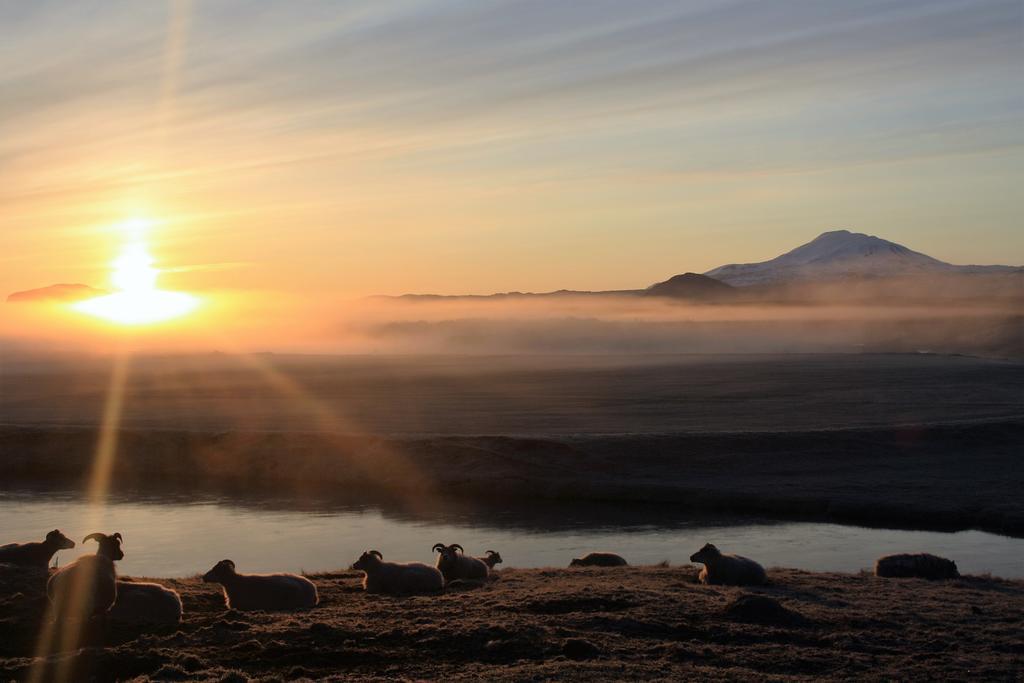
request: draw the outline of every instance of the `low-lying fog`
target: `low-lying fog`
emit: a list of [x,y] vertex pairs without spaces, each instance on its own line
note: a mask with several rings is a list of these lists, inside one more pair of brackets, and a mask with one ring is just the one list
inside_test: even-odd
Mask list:
[[918,352],[957,353],[995,357],[1024,358],[1024,280],[1017,276],[998,279],[909,279],[897,281],[737,289],[726,300],[706,303],[636,294],[559,293],[546,295],[502,295],[487,297],[375,297],[356,299],[321,295],[297,300],[262,292],[207,294],[198,314],[155,328],[124,329],[91,324],[56,304],[34,305],[7,304],[0,308],[0,355],[41,350],[109,351],[115,342],[148,351],[186,351],[419,354],[658,353]]

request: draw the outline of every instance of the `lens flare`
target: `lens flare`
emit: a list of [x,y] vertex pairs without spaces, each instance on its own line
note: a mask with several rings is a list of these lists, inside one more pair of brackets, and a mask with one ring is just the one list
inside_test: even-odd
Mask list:
[[[131,230],[134,240],[125,246],[113,264],[114,269],[110,280],[117,290],[110,294],[81,301],[72,305],[73,310],[123,325],[137,325],[158,323],[185,315],[193,311],[199,304],[198,298],[186,293],[157,289],[156,281],[160,271],[154,265],[154,260],[142,240],[143,230]],[[137,221],[131,221],[131,225],[136,227]]]

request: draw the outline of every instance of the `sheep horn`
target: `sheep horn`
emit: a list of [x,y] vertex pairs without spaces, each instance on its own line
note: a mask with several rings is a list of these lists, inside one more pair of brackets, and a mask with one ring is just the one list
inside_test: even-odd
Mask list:
[[382,554],[379,551],[375,550],[369,550],[368,553],[369,554],[377,556],[378,558],[382,560],[383,558]]
[[106,538],[105,534],[97,532],[90,534],[83,539],[83,543],[90,540],[95,540],[99,542]]
[[432,552],[443,552],[446,548],[445,544],[440,543],[436,543],[432,548]]
[[488,550],[484,552],[488,555],[492,555],[497,554],[497,552],[493,550]]
[[449,547],[453,549],[457,549],[464,554],[464,550],[461,545],[457,544],[453,544]]
[[120,532],[116,532],[113,534],[113,538],[116,538],[119,542],[123,542],[123,540],[122,536]]

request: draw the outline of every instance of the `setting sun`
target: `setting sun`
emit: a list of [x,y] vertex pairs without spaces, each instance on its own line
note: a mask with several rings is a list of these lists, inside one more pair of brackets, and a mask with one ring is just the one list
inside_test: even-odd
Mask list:
[[139,325],[161,322],[182,316],[194,310],[200,302],[196,297],[186,293],[158,289],[155,283],[160,272],[154,265],[154,261],[142,239],[149,222],[134,219],[121,226],[133,241],[124,246],[118,258],[114,261],[111,281],[117,291],[107,295],[91,298],[71,305],[74,310],[124,325]]

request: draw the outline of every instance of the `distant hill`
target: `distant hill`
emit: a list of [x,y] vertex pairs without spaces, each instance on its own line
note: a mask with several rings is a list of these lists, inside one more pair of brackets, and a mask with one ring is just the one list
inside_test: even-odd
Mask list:
[[1004,266],[953,265],[912,250],[902,245],[874,236],[842,230],[823,233],[810,242],[779,256],[764,262],[726,265],[707,271],[705,275],[737,287],[804,281],[834,280],[848,277],[865,278],[883,278],[933,274],[1013,273],[1024,270],[1018,267]]
[[735,293],[735,288],[730,285],[708,276],[695,273],[688,272],[673,277],[663,282],[657,283],[644,290],[643,294],[647,296],[656,296],[705,301],[720,301],[732,297]]
[[531,298],[618,296],[654,296],[694,301],[735,302],[796,301],[916,301],[932,299],[1021,299],[1024,294],[1024,267],[995,265],[954,265],[881,238],[845,230],[824,232],[810,242],[765,262],[724,265],[702,274],[687,272],[654,284],[645,289],[600,291],[561,290],[541,293],[511,292],[483,295],[448,295],[414,294],[382,298],[412,301],[463,300],[495,300]]
[[7,297],[6,301],[12,303],[20,303],[50,301],[77,301],[107,294],[105,290],[99,289],[83,284],[56,284],[45,287],[15,292]]

